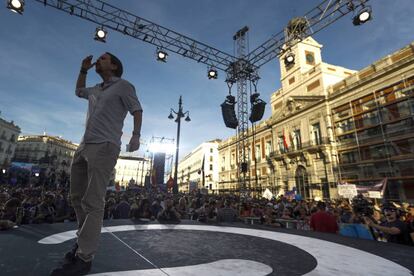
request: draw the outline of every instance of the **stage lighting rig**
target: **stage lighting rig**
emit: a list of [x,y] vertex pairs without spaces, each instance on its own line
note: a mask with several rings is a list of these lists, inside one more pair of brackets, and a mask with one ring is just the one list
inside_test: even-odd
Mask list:
[[100,27],[96,28],[95,36],[94,39],[98,41],[106,43],[104,42],[106,42],[107,32],[103,27]]
[[290,66],[294,64],[295,62],[295,55],[293,53],[289,52],[290,53],[287,53],[284,59],[284,62],[286,66]]
[[160,49],[157,49],[157,60],[162,62],[166,62],[168,56],[167,52],[164,51]]
[[24,0],[8,0],[7,3],[7,8],[16,13],[19,13],[21,15],[23,14],[24,8],[24,4],[25,6]]
[[361,9],[353,19],[353,24],[356,26],[361,25],[372,19],[372,10],[370,6],[366,6]]
[[210,68],[208,72],[208,79],[217,79],[218,75],[217,69],[216,71],[214,68]]

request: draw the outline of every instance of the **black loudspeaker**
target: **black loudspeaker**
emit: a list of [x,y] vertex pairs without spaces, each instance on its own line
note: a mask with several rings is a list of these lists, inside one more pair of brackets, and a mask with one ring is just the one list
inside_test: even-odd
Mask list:
[[222,114],[224,122],[226,126],[226,127],[235,129],[238,125],[238,122],[235,111],[235,97],[230,95],[226,97],[226,101],[221,104]]
[[259,98],[256,102],[252,103],[251,114],[249,118],[250,122],[252,122],[253,123],[258,121],[261,120],[264,114],[266,102],[265,102],[260,99]]

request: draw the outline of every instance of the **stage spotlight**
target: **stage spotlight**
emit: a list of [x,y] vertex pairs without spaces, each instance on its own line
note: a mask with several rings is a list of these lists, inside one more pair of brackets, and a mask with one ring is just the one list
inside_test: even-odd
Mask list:
[[363,8],[358,12],[358,13],[353,19],[353,23],[355,26],[360,25],[361,25],[372,19],[372,12],[371,7],[367,6]]
[[94,39],[101,42],[106,42],[107,32],[103,27],[98,27],[97,29],[96,27],[95,37]]
[[24,0],[8,0],[7,3],[7,8],[16,13],[22,14],[24,10]]
[[166,62],[168,55],[165,51],[158,49],[157,52],[157,60],[162,62]]
[[212,68],[208,71],[208,79],[217,79],[218,75],[217,70],[216,70]]
[[290,53],[287,53],[284,59],[285,66],[289,66],[294,64],[295,60],[295,57],[293,53],[289,52]]

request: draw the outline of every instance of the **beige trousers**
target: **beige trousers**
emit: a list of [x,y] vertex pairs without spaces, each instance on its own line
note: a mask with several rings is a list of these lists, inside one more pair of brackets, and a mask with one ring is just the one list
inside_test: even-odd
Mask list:
[[72,204],[76,213],[78,225],[77,238],[78,247],[77,256],[87,262],[92,260],[96,251],[97,251],[104,213],[106,190],[114,167],[115,167],[120,150],[119,146],[109,142],[95,144],[86,144],[79,147],[73,158],[71,167],[70,188],[70,195]]

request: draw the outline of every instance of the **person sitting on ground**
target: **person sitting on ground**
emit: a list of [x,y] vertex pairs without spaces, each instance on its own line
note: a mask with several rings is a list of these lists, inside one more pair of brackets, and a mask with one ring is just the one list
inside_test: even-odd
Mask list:
[[113,214],[116,206],[116,202],[114,198],[112,197],[110,197],[106,200],[104,210],[104,215],[103,219],[105,220],[107,219],[111,219],[113,218]]
[[5,203],[3,211],[0,215],[0,220],[4,221],[3,226],[7,229],[14,226],[15,225],[20,225],[22,221],[24,215],[23,212],[23,208],[19,206],[21,205],[19,199],[12,197]]
[[139,217],[145,219],[150,219],[153,217],[150,206],[149,201],[147,198],[143,198],[140,202],[139,210],[138,211],[139,213]]
[[151,212],[152,216],[151,219],[154,219],[158,217],[158,215],[163,209],[162,204],[161,206],[162,196],[160,195],[158,195],[154,201],[152,203],[150,209],[151,207]]
[[166,199],[164,202],[165,206],[165,210],[164,208],[158,215],[157,218],[159,222],[163,223],[167,222],[178,223],[180,222],[180,215],[176,210],[174,206],[174,201],[171,199]]
[[209,202],[205,202],[202,207],[198,208],[196,212],[197,212],[198,220],[200,222],[211,222],[216,221],[216,216],[214,212],[213,206],[211,206]]
[[182,219],[183,218],[188,218],[188,210],[187,203],[185,197],[181,197],[178,204],[177,209]]
[[224,203],[224,207],[219,209],[218,208],[217,221],[220,222],[233,222],[237,221],[237,211],[230,206],[230,203],[227,199]]
[[44,195],[43,200],[36,208],[36,214],[33,220],[33,223],[53,223],[54,221],[55,215],[54,198],[54,194],[49,192]]
[[123,194],[121,198],[121,200],[116,206],[114,212],[114,219],[128,219],[129,217],[130,210],[131,208],[129,203],[127,194]]

